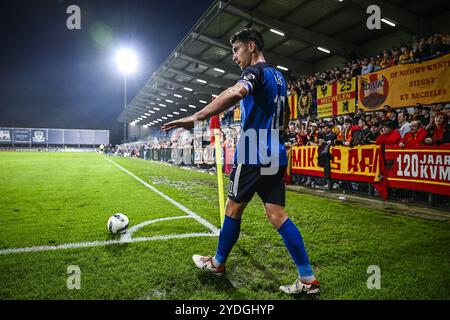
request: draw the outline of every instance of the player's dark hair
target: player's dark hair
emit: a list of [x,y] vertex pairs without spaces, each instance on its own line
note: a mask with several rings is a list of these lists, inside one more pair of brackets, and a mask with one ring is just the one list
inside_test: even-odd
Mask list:
[[240,41],[247,43],[251,41],[255,43],[258,50],[262,51],[264,47],[264,41],[262,35],[257,31],[252,28],[246,28],[234,34],[230,39],[230,42],[232,46],[235,42]]

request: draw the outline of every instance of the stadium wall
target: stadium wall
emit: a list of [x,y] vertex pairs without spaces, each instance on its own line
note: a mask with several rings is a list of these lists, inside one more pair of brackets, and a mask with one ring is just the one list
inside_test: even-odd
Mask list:
[[106,145],[109,144],[109,130],[70,129],[37,128],[22,128],[0,127],[0,146],[26,147],[39,146],[51,146],[55,145],[64,146],[98,146],[102,144]]

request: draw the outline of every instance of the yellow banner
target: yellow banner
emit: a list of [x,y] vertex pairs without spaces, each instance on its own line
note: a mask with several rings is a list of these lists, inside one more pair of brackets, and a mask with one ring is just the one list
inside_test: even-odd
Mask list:
[[[381,147],[378,145],[364,145],[351,148],[342,146],[331,147],[330,151],[334,159],[330,162],[331,172],[331,177],[337,179],[374,182],[379,181],[380,171],[380,159]],[[293,173],[309,175],[314,175],[323,176],[324,169],[318,165],[318,146],[294,146],[290,154],[291,158],[291,168]]]
[[441,57],[419,63],[399,65],[358,77],[358,91],[359,107],[366,111],[370,111],[380,109],[385,105],[389,105],[394,108],[412,106],[417,103],[426,104],[445,102],[450,101],[450,54]]
[[291,148],[290,156],[292,157],[291,162],[291,168],[293,172],[300,171],[310,171],[323,172],[323,168],[318,166],[318,146],[295,146]]
[[343,79],[331,84],[320,87],[317,87],[317,111],[319,117],[327,117],[346,114],[355,112],[356,98],[356,77],[349,80]]
[[331,154],[333,155],[333,159],[331,162],[331,172],[341,175],[356,175],[370,177],[375,181],[378,181],[380,173],[379,156],[382,148],[378,145],[363,145],[352,148],[340,146],[331,148]]

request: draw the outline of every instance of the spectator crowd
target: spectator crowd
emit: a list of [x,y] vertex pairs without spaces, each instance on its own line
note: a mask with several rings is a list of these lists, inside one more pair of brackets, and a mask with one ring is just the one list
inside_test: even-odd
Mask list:
[[402,148],[414,145],[432,145],[450,143],[450,128],[449,124],[450,114],[450,104],[441,103],[424,106],[418,103],[412,108],[395,109],[388,105],[384,106],[383,110],[368,112],[358,109],[356,113],[343,116],[332,117],[328,119],[317,117],[308,117],[306,121],[299,120],[291,121],[285,136],[285,141],[288,146],[297,145],[303,146],[310,145],[320,145],[324,143],[336,145],[353,146],[367,144],[390,145],[397,145]]
[[355,76],[367,74],[373,72],[397,65],[422,61],[432,59],[445,54],[449,52],[450,46],[450,34],[437,33],[428,37],[416,38],[399,46],[395,46],[391,49],[386,49],[379,53],[374,57],[365,57],[352,59],[348,59],[344,66],[340,67],[334,67],[324,71],[305,76],[299,79],[289,79],[288,84],[288,95],[296,93],[300,95],[305,95],[318,86],[330,84],[343,79],[350,79]]

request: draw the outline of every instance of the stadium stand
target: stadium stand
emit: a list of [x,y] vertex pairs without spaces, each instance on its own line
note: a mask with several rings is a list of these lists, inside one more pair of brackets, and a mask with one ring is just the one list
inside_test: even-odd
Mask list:
[[[436,71],[433,79],[444,78],[444,83],[448,83],[450,33],[436,31],[443,16],[439,11],[439,4],[434,1],[428,12],[416,1],[409,2],[407,12],[405,3],[383,2],[388,12],[396,13],[401,30],[384,29],[372,32],[360,31],[366,24],[351,14],[363,9],[356,2],[320,1],[300,1],[294,6],[275,1],[269,3],[265,1],[217,1],[204,15],[117,119],[128,124],[131,138],[126,144],[114,147],[112,154],[135,157],[214,170],[214,148],[209,143],[208,123],[201,124],[206,133],[198,141],[180,130],[167,134],[158,129],[162,123],[191,114],[209,102],[213,96],[234,82],[240,72],[233,66],[227,41],[234,32],[248,24],[262,32],[266,41],[265,56],[284,71],[288,84],[288,96],[291,118],[285,138],[291,160],[286,182],[322,189],[361,193],[410,201],[422,200],[437,204],[448,205],[450,179],[448,157],[450,146],[450,100],[438,83],[433,83],[429,93],[418,93],[406,102],[388,98],[386,81],[388,74],[397,72],[406,77],[396,82],[397,86],[416,85],[413,78],[407,78],[415,72]],[[239,132],[240,112],[238,105],[221,115],[221,124],[223,147],[224,172],[228,173]],[[336,156],[352,157],[349,150],[356,150],[359,155],[373,153],[372,160],[364,160],[383,163],[381,171],[367,178],[361,178],[368,169],[364,162],[360,172],[337,172]],[[332,104],[333,91],[348,87],[346,94],[353,94],[348,100]],[[314,154],[315,163],[304,165],[302,152]],[[384,92],[372,92],[369,84],[378,84]],[[331,57],[317,49],[320,45],[332,52]],[[273,31],[283,30],[282,36]],[[389,186],[381,187],[383,180]]]

